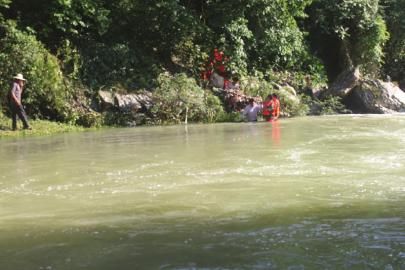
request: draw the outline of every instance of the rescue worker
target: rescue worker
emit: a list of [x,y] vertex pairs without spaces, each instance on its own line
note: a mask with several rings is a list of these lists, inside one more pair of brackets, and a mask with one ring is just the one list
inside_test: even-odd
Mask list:
[[265,100],[262,104],[262,114],[264,118],[266,121],[270,121],[271,119],[272,114],[271,113],[273,109],[273,106],[272,95],[268,95]]
[[272,94],[272,103],[271,120],[273,120],[274,121],[278,119],[280,115],[280,102],[277,95],[276,94]]

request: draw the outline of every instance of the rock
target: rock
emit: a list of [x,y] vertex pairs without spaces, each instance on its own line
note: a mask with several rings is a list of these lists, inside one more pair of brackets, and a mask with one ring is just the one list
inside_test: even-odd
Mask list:
[[360,78],[360,72],[358,67],[356,68],[347,70],[341,73],[335,81],[329,86],[328,93],[334,96],[337,96],[344,97],[349,94],[351,90],[359,84]]
[[405,112],[405,93],[397,86],[391,82],[385,82],[378,80],[364,80],[343,100],[345,104],[347,104],[349,108],[358,113],[372,113],[381,114],[399,112]]
[[112,92],[108,91],[99,90],[98,93],[98,94],[100,101],[100,107],[101,111],[105,111],[111,109],[113,106],[114,108],[114,95]]
[[121,95],[123,94],[115,94],[114,98],[114,102],[115,106],[119,108],[120,110],[129,111],[137,111],[141,109],[142,107],[140,103],[138,101],[135,95],[129,94]]
[[220,76],[220,75],[214,72],[214,74],[213,72],[210,78],[210,82],[211,86],[218,88],[223,88],[224,86],[224,77]]
[[137,112],[141,111],[145,111],[149,109],[152,105],[152,97],[151,93],[147,92],[142,92],[144,93],[130,94],[115,94],[114,99],[114,104],[121,110]]
[[146,92],[130,94],[120,94],[107,91],[100,91],[98,92],[99,96],[101,105],[101,111],[106,111],[111,109],[116,108],[122,111],[130,111],[134,112],[145,111],[149,109],[152,105],[152,95],[150,92]]

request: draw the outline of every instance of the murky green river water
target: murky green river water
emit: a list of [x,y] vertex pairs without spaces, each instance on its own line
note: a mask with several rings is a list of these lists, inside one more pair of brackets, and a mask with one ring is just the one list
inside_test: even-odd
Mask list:
[[277,123],[199,125],[118,129],[35,138],[0,139],[0,270],[133,269],[313,269],[405,269],[405,116],[398,116],[341,116],[283,119]]

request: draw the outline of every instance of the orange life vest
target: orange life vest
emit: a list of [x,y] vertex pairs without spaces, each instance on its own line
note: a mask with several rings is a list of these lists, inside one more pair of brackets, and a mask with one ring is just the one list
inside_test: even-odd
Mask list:
[[280,113],[280,103],[278,99],[274,99],[272,100],[273,108],[272,112],[271,112],[273,117],[279,117]]
[[273,101],[271,100],[265,100],[263,103],[263,108],[262,112],[263,116],[267,116],[271,115],[273,108],[272,110],[273,105]]

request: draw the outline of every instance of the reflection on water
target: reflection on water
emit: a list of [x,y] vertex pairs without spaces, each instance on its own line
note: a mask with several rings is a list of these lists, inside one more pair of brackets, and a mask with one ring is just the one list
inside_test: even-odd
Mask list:
[[334,116],[330,117],[284,119],[271,123],[256,123],[199,125],[106,130],[102,131],[40,138],[9,139],[0,141],[0,250],[0,269],[273,269],[405,269],[405,131],[405,118],[401,116]]

